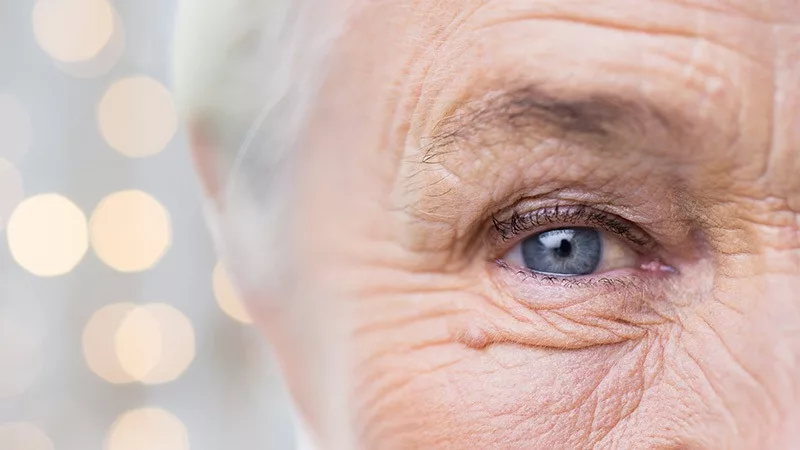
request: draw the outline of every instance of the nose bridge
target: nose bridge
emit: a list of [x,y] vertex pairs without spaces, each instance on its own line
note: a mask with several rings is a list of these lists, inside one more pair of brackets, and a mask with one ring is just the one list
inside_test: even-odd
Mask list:
[[[795,210],[792,206],[792,198],[771,197],[762,201],[764,208],[749,220],[752,225],[750,234],[756,244],[753,275],[762,275],[767,285],[771,279],[782,279],[781,275],[785,276],[792,282],[800,284],[800,210]],[[790,290],[785,293],[797,296],[800,301],[800,291]],[[800,206],[800,198],[797,198],[798,206]],[[783,285],[786,281],[781,281],[778,285]]]
[[800,4],[795,3],[793,8],[785,7],[787,11],[792,11],[786,22],[773,24],[773,31],[775,54],[773,60],[773,105],[772,134],[770,153],[769,176],[773,179],[772,190],[785,197],[790,208],[800,214],[800,179],[797,175],[800,171],[800,108],[800,92],[797,88],[800,84]]
[[[777,408],[776,421],[767,423],[769,440],[776,442],[775,448],[796,448],[800,440],[800,390],[800,251],[796,247],[778,251],[770,248],[756,256],[761,261],[751,277],[740,281],[750,285],[741,291],[749,291],[750,298],[743,309],[746,326],[753,331],[740,339],[751,339],[751,344],[745,344],[750,354],[740,356],[750,362],[749,367],[761,374],[764,392],[770,392],[773,397],[773,406]],[[778,442],[785,442],[788,446],[780,446]]]
[[[747,235],[753,244],[747,247],[753,252],[745,257],[748,261],[739,274],[743,276],[735,282],[741,286],[737,290],[744,296],[742,305],[748,320],[753,322],[754,329],[764,331],[772,341],[776,359],[793,367],[800,367],[796,362],[800,360],[800,212],[791,210],[785,198],[771,198],[761,201],[762,207],[746,220],[750,225]],[[796,375],[800,387],[800,371]]]
[[728,229],[713,239],[726,245],[714,245],[717,256],[712,295],[690,311],[683,325],[698,347],[697,354],[706,359],[707,369],[712,365],[715,379],[735,412],[735,421],[743,432],[771,444],[762,448],[797,448],[800,441],[800,214],[788,208],[786,199],[761,199],[756,202],[742,202],[736,207],[726,210]]
[[796,191],[785,195],[785,189],[773,189],[768,179],[760,181],[750,180],[743,186],[732,188],[714,205],[706,209],[708,217],[712,217],[711,225],[704,234],[709,241],[716,264],[718,277],[724,278],[733,274],[732,278],[750,278],[754,280],[763,276],[780,274],[793,275],[800,278],[800,210],[794,207],[800,205],[800,185]]
[[766,430],[767,434],[767,441],[771,444],[765,448],[772,448],[782,450],[796,450],[800,444],[800,402],[798,402],[797,390],[791,391],[791,395],[786,395],[786,397],[795,400],[794,402],[786,402],[790,405],[784,410],[780,416],[779,422],[775,423],[770,429]]
[[773,440],[774,443],[771,448],[782,450],[793,450],[797,449],[800,442],[800,412],[800,405],[797,409],[793,410],[786,415],[783,419],[780,426],[776,428],[776,436]]
[[[718,390],[734,417],[735,427],[748,444],[741,444],[743,448],[749,448],[757,442],[760,448],[795,449],[800,441],[800,276],[788,273],[773,273],[756,269],[763,255],[751,255],[751,275],[734,277],[720,276],[716,283],[714,297],[692,313],[697,316],[685,322],[688,333],[696,342],[684,344],[690,353],[696,345],[704,361],[706,377]],[[783,258],[785,254],[774,255]]]

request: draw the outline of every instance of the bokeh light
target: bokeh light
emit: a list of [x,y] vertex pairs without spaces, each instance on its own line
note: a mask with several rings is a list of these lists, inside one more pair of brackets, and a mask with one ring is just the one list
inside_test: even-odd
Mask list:
[[151,370],[139,379],[145,384],[158,384],[171,382],[181,376],[194,360],[196,350],[194,329],[188,318],[172,306],[165,304],[152,304],[144,307],[160,324],[160,332],[162,339],[161,358]]
[[7,450],[53,450],[54,446],[52,440],[40,429],[32,424],[24,422],[12,422],[10,423],[0,424],[0,449]]
[[[99,450],[110,445],[115,450],[181,450],[188,448],[187,429],[194,448],[294,448],[293,417],[267,342],[239,323],[252,321],[232,283],[238,273],[214,266],[218,259],[199,211],[203,194],[180,183],[193,170],[171,77],[175,17],[184,6],[201,13],[198,24],[215,25],[219,11],[180,0],[147,2],[116,0],[0,0],[0,24],[6,44],[0,48],[5,77],[0,86],[0,258],[4,265],[0,271],[0,450]],[[225,426],[216,425],[198,411],[225,410]],[[164,408],[169,414],[127,411],[150,406]],[[283,17],[281,11],[254,11],[274,19]],[[278,28],[266,26],[267,33],[279,33]]]
[[93,373],[112,384],[121,384],[135,381],[133,377],[123,369],[117,356],[116,341],[115,337],[118,329],[129,313],[138,307],[132,303],[118,303],[103,307],[94,313],[85,326],[82,337],[82,345],[85,361]]
[[98,123],[101,134],[112,148],[129,157],[144,157],[159,153],[171,141],[177,130],[177,119],[175,105],[171,94],[160,82],[145,76],[136,76],[120,80],[109,87],[98,106]]
[[104,307],[96,312],[86,325],[83,335],[83,350],[88,365],[93,372],[105,380],[115,384],[120,384],[140,381],[145,384],[159,384],[174,381],[189,367],[195,356],[196,349],[194,328],[188,318],[172,306],[164,304],[153,304],[138,306],[131,303],[119,303]]
[[92,78],[104,75],[112,69],[122,57],[126,49],[125,28],[122,19],[112,4],[113,30],[112,35],[107,43],[100,52],[90,59],[79,61],[61,61],[55,60],[55,66],[62,71],[76,78]]
[[161,324],[147,308],[138,307],[128,312],[114,335],[115,346],[117,357],[123,370],[136,380],[141,380],[151,372],[162,358],[163,348],[163,340]]
[[14,210],[7,224],[7,239],[12,256],[18,264],[33,274],[44,277],[63,275],[71,271],[82,259],[88,248],[88,238],[86,218],[82,211],[70,200],[58,194],[43,194],[23,200]]
[[107,438],[105,448],[107,450],[189,450],[188,434],[185,426],[177,417],[160,408],[143,408],[123,413],[112,426]]
[[252,318],[247,310],[243,301],[236,291],[231,281],[227,271],[222,263],[218,262],[214,268],[212,274],[212,284],[215,297],[219,306],[225,314],[238,321],[244,323],[249,324],[253,322]]
[[24,106],[13,96],[7,93],[0,93],[0,157],[12,162],[16,161],[27,151],[31,144],[31,139],[33,132],[31,120]]
[[112,36],[114,23],[112,8],[106,0],[38,0],[33,10],[33,28],[36,39],[42,49],[56,60],[67,62],[84,61],[95,57],[106,45]]
[[121,272],[136,272],[149,269],[159,261],[171,244],[172,233],[168,213],[160,203],[149,195],[141,191],[129,190],[112,194],[103,199],[92,214],[90,222],[90,232],[92,247],[99,258],[109,266]]
[[0,231],[4,228],[10,216],[14,209],[24,198],[24,192],[21,174],[13,165],[6,160],[0,157]]

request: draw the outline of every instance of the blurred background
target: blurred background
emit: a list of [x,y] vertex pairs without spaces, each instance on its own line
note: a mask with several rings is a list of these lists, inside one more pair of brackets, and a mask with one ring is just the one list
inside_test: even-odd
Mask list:
[[286,396],[267,348],[230,285],[224,267],[218,264],[204,224],[198,189],[170,90],[171,36],[176,4],[171,0],[0,0],[0,227],[5,245],[0,246],[0,450],[161,450],[292,449],[294,433]]

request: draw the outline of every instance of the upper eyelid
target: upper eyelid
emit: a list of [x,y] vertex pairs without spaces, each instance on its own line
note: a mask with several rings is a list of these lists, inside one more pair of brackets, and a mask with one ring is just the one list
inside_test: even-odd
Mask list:
[[497,219],[496,215],[492,216],[494,229],[506,240],[508,234],[516,235],[520,232],[529,231],[533,228],[566,219],[573,219],[578,218],[585,213],[585,206],[581,205],[573,207],[562,207],[555,205],[556,206],[537,209],[520,215],[518,211],[513,211],[509,217],[503,220]]
[[521,235],[535,231],[547,231],[544,227],[560,225],[583,226],[589,225],[599,227],[624,238],[643,250],[650,251],[655,247],[655,240],[634,224],[613,214],[585,205],[557,205],[537,209],[521,214],[516,209],[506,219],[498,219],[497,215],[492,215],[492,228],[497,240],[504,244]]

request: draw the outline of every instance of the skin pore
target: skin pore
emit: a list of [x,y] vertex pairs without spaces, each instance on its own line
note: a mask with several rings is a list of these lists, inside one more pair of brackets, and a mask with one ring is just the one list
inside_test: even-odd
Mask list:
[[[296,335],[345,348],[343,378],[325,389],[346,395],[350,414],[345,414],[356,447],[372,449],[451,448],[790,448],[800,440],[800,170],[800,2],[793,0],[540,0],[444,1],[370,0],[358,3],[337,43],[296,164],[294,207],[289,219],[294,283],[284,294],[288,305],[296,298],[315,299],[289,326],[269,311],[260,311],[262,325],[275,347],[298,402],[325,447],[325,419],[314,407],[322,392],[310,393]],[[577,226],[596,228],[614,256],[589,275],[563,277],[529,271],[513,255],[523,241],[543,231]]]

